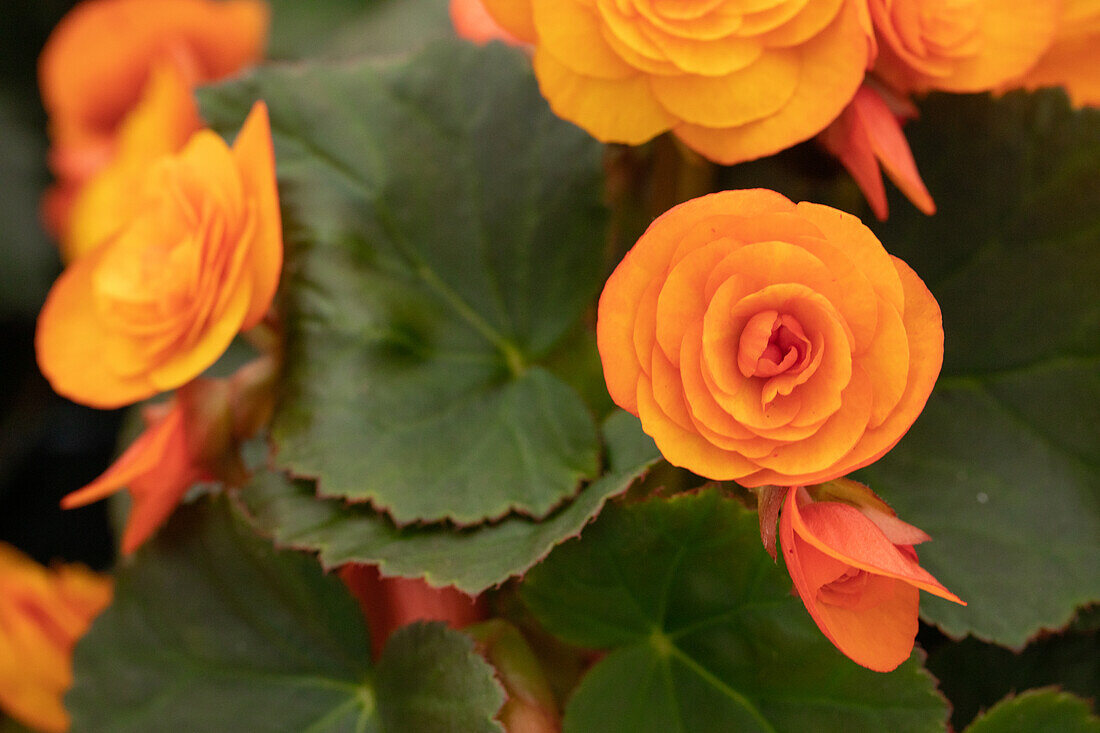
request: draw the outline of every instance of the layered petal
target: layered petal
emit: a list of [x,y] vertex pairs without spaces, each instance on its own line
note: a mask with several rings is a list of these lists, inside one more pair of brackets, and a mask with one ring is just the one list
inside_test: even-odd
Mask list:
[[54,285],[39,317],[36,344],[40,368],[57,391],[73,400],[97,407],[119,407],[186,383],[216,361],[239,331],[255,325],[265,314],[273,298],[282,264],[282,238],[269,127],[265,105],[257,102],[231,150],[215,134],[200,130],[179,154],[162,157],[146,173],[130,219],[105,242],[70,266]]
[[486,5],[495,19],[519,37],[535,44],[535,70],[543,94],[558,115],[581,126],[602,141],[639,144],[671,128],[687,144],[712,160],[728,164],[766,155],[809,138],[826,126],[844,107],[861,82],[873,48],[859,0],[777,0],[766,2],[735,0],[677,3],[654,0],[493,0]]
[[926,535],[896,519],[878,498],[868,499],[862,492],[840,491],[832,494],[869,504],[863,507],[831,500],[814,502],[803,488],[791,487],[786,493],[779,521],[779,533],[784,559],[799,596],[819,628],[839,650],[860,665],[882,672],[893,670],[910,656],[917,631],[920,588],[961,604],[966,604],[920,567],[911,544],[896,544],[876,522],[875,516],[893,531],[924,540]]
[[668,461],[717,480],[735,480],[746,486],[804,484],[837,478],[879,456],[906,432],[930,393],[942,354],[942,327],[935,301],[911,271],[891,258],[871,232],[854,217],[824,206],[793,203],[771,191],[726,191],[686,202],[656,220],[610,276],[598,308],[597,341],[610,394],[617,404],[638,415]]

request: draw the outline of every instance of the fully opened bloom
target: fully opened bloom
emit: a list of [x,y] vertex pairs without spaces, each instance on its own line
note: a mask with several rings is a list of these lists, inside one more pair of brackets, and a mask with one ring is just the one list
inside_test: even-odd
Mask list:
[[1016,0],[868,0],[879,49],[875,71],[901,91],[941,90],[959,92],[974,92],[992,89],[1018,76],[1034,65],[1052,41],[1061,13],[1061,0],[1045,0],[1041,2],[1020,2]]
[[900,439],[923,409],[942,364],[943,334],[939,309],[932,295],[908,266],[887,254],[873,234],[852,215],[821,205],[791,202],[778,193],[760,189],[717,193],[680,204],[656,220],[617,267],[600,297],[597,329],[598,345],[609,393],[617,404],[640,417],[642,425],[669,462],[716,480],[735,480],[746,486],[810,484],[836,478],[878,459]]
[[639,144],[669,129],[708,159],[727,164],[771,154],[815,135],[837,116],[859,87],[871,54],[863,0],[549,0],[485,0],[486,7],[511,34],[535,45],[534,67],[543,94],[558,115],[577,124],[602,141]]
[[[175,152],[200,125],[194,105],[185,104],[195,86],[229,76],[261,58],[270,11],[262,0],[84,0],[62,19],[47,41],[39,61],[39,80],[51,138],[50,163],[59,181],[47,196],[45,210],[53,228],[67,239],[71,207],[82,186],[113,161],[123,147],[131,157],[141,149],[127,129],[135,112],[157,122],[157,136],[144,136],[147,163],[167,145]],[[166,92],[166,74],[184,89],[184,97]],[[65,244],[70,258],[82,253],[85,243]]]
[[[827,150],[837,157],[856,181],[876,216],[881,220],[886,220],[888,213],[887,197],[879,166],[883,168],[891,179],[918,209],[929,216],[935,212],[935,205],[920,176],[897,114],[882,96],[889,93],[864,83],[844,111],[818,138]],[[915,116],[917,110],[902,102],[905,116]]]
[[892,510],[863,486],[850,481],[840,481],[840,502],[829,495],[827,486],[821,501],[814,501],[805,489],[793,486],[787,490],[779,522],[779,534],[784,560],[799,595],[818,627],[841,652],[862,666],[881,672],[892,671],[910,656],[918,628],[919,593],[921,589],[957,603],[966,604],[920,567],[913,545],[929,539],[922,531],[897,519]]
[[0,711],[37,730],[55,732],[68,730],[70,721],[61,699],[72,683],[71,653],[76,640],[85,633],[92,621],[110,602],[112,595],[112,581],[78,565],[61,565],[51,569],[43,567],[10,546],[0,543]]
[[215,362],[238,332],[256,325],[266,313],[276,289],[282,264],[282,237],[267,107],[257,102],[231,149],[212,131],[197,132],[179,154],[162,158],[150,168],[139,191],[134,215],[116,235],[88,255],[74,262],[55,283],[39,316],[36,343],[39,366],[57,392],[79,403],[105,408],[126,405],[186,383]]

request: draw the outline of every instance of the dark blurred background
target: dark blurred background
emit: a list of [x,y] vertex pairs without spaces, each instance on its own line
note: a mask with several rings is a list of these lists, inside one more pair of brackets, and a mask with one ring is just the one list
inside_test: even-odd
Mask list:
[[113,544],[107,524],[106,501],[79,510],[60,511],[59,498],[95,478],[106,466],[113,454],[121,413],[86,409],[56,396],[36,368],[33,346],[35,319],[51,283],[61,269],[56,247],[40,226],[37,201],[50,178],[44,162],[47,145],[45,116],[37,91],[36,59],[52,27],[74,3],[70,0],[6,0],[0,8],[0,27],[5,29],[0,56],[0,541],[13,543],[43,563],[58,559],[82,561],[100,570],[113,561]]

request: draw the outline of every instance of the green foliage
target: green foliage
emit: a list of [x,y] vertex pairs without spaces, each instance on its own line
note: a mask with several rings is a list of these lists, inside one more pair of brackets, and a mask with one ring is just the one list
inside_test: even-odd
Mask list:
[[471,639],[448,629],[441,623],[416,623],[402,628],[391,636],[380,659],[376,684],[381,729],[389,733],[503,733],[501,726],[490,718],[505,702],[504,691],[493,677],[493,670],[486,661],[474,653]]
[[318,500],[311,481],[291,481],[278,474],[260,473],[238,496],[259,530],[274,537],[279,544],[318,551],[322,562],[330,567],[350,562],[378,564],[384,574],[426,578],[434,586],[454,585],[467,593],[477,593],[521,573],[545,556],[554,545],[578,533],[597,513],[608,498],[624,492],[635,479],[659,458],[652,441],[641,432],[638,420],[621,411],[608,419],[603,428],[609,466],[605,476],[583,489],[577,498],[540,522],[516,514],[482,527],[460,529],[446,524],[398,527],[387,517],[364,505],[349,506],[338,500]]
[[409,51],[432,39],[445,37],[453,34],[447,9],[447,0],[308,0],[269,0],[272,12],[271,30],[266,56],[270,59],[290,59],[323,57],[340,58],[368,55],[386,55]]
[[988,708],[1013,691],[1056,685],[1068,692],[1092,698],[1100,688],[1100,630],[1083,628],[1080,618],[1061,634],[1043,636],[1033,641],[1020,654],[970,637],[956,643],[948,643],[930,648],[926,667],[938,678],[940,688],[952,703],[952,722],[956,730],[961,730],[980,710]]
[[987,712],[966,729],[965,733],[1046,733],[1056,731],[1060,733],[1100,733],[1100,719],[1090,713],[1088,702],[1074,696],[1051,689],[1029,691],[1001,702]]
[[725,171],[722,184],[729,187],[763,186],[858,213],[892,253],[907,261],[926,282],[942,306],[946,341],[944,371],[927,408],[901,444],[859,475],[907,520],[927,531],[935,540],[919,548],[922,564],[967,602],[967,608],[934,598],[922,603],[922,616],[955,636],[970,634],[1018,648],[1042,629],[1064,627],[1078,607],[1100,598],[1100,507],[1100,303],[1096,283],[1100,281],[1100,185],[1100,110],[1071,111],[1062,92],[1030,95],[932,95],[921,104],[921,118],[905,127],[919,168],[940,210],[927,217],[896,196],[887,223],[874,224],[869,212],[854,205],[855,190],[845,176],[822,175],[828,164],[804,149]]
[[522,597],[545,628],[571,643],[610,651],[586,676],[568,704],[565,721],[566,732],[763,731],[838,731],[859,730],[922,731],[942,730],[947,710],[930,677],[920,667],[919,652],[895,672],[884,676],[857,666],[834,649],[817,630],[800,602],[790,594],[790,581],[761,548],[756,515],[712,490],[627,506],[610,506],[579,540],[562,546],[529,574],[522,587]]
[[445,520],[467,525],[517,512],[542,518],[597,473],[597,436],[591,415],[575,391],[538,364],[572,328],[598,291],[606,213],[599,204],[600,145],[554,116],[539,97],[523,55],[500,47],[480,50],[456,43],[435,45],[408,63],[320,65],[264,69],[243,80],[205,91],[203,113],[221,129],[235,130],[252,100],[263,98],[270,108],[289,250],[283,300],[288,336],[287,392],[274,422],[279,463],[297,475],[317,477],[321,495],[371,502],[401,523]]
[[[74,661],[76,682],[66,700],[77,731],[216,731],[241,729],[279,731],[350,731],[386,733],[427,729],[416,727],[425,716],[440,714],[470,723],[464,730],[495,730],[491,720],[503,699],[487,664],[473,654],[470,640],[438,626],[408,628],[393,636],[377,669],[371,669],[369,640],[357,605],[335,577],[325,575],[311,556],[277,551],[254,534],[220,498],[178,510],[168,527],[118,574],[115,600],[77,647]],[[402,686],[402,694],[381,695]]]

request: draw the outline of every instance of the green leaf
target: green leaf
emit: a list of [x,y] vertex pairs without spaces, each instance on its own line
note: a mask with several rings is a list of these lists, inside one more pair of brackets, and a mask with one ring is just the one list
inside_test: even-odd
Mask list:
[[1032,690],[1002,701],[980,717],[966,729],[965,733],[1044,733],[1056,731],[1060,733],[1100,733],[1100,719],[1090,713],[1089,704],[1083,699],[1052,689]]
[[546,629],[574,644],[611,650],[586,676],[566,707],[565,732],[765,731],[818,732],[859,730],[920,731],[943,730],[946,703],[936,692],[933,680],[920,668],[919,653],[887,676],[866,670],[843,657],[816,629],[801,603],[790,594],[790,580],[760,547],[756,514],[712,490],[627,506],[611,506],[578,540],[562,546],[530,573],[521,588],[523,598]]
[[400,523],[448,520],[467,525],[517,512],[542,518],[599,469],[594,420],[577,393],[539,364],[578,321],[598,291],[606,213],[600,202],[600,146],[580,130],[554,117],[539,95],[526,58],[511,48],[436,44],[406,64],[382,65],[367,63],[273,67],[202,94],[204,116],[225,132],[237,129],[253,99],[263,98],[270,108],[289,251],[282,299],[288,334],[287,392],[274,421],[279,464],[296,475],[317,478],[322,495],[370,502]]
[[266,56],[271,59],[330,58],[346,58],[365,55],[375,56],[402,53],[416,48],[431,40],[453,35],[446,0],[309,0],[269,0],[272,11],[271,33]]
[[318,551],[324,566],[333,567],[349,562],[378,564],[383,574],[424,578],[434,586],[453,585],[473,595],[529,569],[562,540],[576,535],[600,510],[608,498],[624,492],[634,480],[660,457],[634,417],[619,411],[603,426],[610,466],[607,474],[581,491],[578,497],[540,522],[516,514],[482,527],[460,529],[446,525],[396,527],[389,518],[361,505],[349,506],[338,500],[317,499],[312,481],[292,481],[276,473],[260,473],[237,495],[260,532],[273,535],[278,544]]
[[[470,642],[457,633],[436,629],[424,632],[439,642],[431,647],[403,642],[387,653],[377,670],[371,670],[369,641],[359,608],[337,578],[325,575],[309,555],[274,551],[218,498],[179,509],[166,529],[119,572],[114,602],[77,646],[74,663],[76,683],[66,699],[76,730],[126,732],[242,730],[385,733],[415,729],[404,715],[422,715],[414,700],[419,696],[435,697],[440,691],[435,676],[407,677],[409,667],[422,667],[445,679],[467,679],[465,703],[442,706],[438,710],[458,721],[480,720],[486,726],[500,705],[500,695],[486,692],[495,685],[488,667],[470,652]],[[409,688],[391,705],[378,691],[392,688],[396,679],[404,679]]]
[[1100,630],[1079,628],[1080,618],[1063,634],[1044,635],[1033,641],[1020,653],[968,637],[958,642],[945,643],[929,651],[926,666],[939,682],[939,687],[952,703],[952,722],[955,730],[961,730],[982,710],[990,707],[1013,691],[1056,685],[1066,691],[1092,698],[1100,687]]
[[935,540],[919,548],[923,565],[970,604],[964,608],[934,598],[922,606],[923,616],[953,635],[971,634],[1018,648],[1042,629],[1064,627],[1078,607],[1100,598],[1100,504],[1100,295],[1095,283],[1100,282],[1100,193],[1094,172],[1100,167],[1100,112],[1071,112],[1060,94],[1016,95],[994,102],[985,97],[933,97],[909,132],[921,170],[941,209],[936,217],[923,217],[901,204],[879,231],[883,241],[924,275],[944,310],[945,366],[933,397],[916,425],[894,451],[862,473],[863,479],[888,500],[904,519],[926,530]]
[[381,726],[387,733],[449,733],[503,733],[503,728],[491,717],[505,702],[504,691],[494,677],[493,668],[474,652],[473,643],[469,637],[450,630],[442,623],[415,623],[398,630],[389,638],[380,660],[376,684]]

